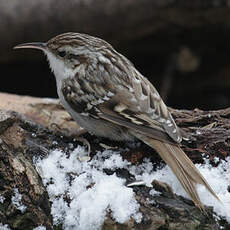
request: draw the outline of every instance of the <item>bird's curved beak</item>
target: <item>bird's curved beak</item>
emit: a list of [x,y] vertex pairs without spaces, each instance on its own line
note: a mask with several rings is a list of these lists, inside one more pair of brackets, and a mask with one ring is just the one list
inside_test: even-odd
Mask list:
[[38,49],[44,51],[46,50],[47,46],[47,44],[46,43],[38,42],[33,42],[29,43],[26,43],[20,44],[14,47],[13,49],[22,49],[27,48]]

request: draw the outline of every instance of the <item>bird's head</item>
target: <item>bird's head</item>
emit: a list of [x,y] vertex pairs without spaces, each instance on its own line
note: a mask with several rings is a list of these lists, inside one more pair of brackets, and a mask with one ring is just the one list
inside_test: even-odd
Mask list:
[[51,69],[54,73],[57,78],[61,77],[62,78],[68,77],[75,74],[82,63],[84,65],[88,64],[92,64],[96,61],[102,50],[110,49],[113,47],[106,42],[98,38],[90,36],[85,34],[75,33],[65,33],[57,36],[51,39],[47,42],[38,42],[26,43],[15,46],[14,49],[18,49],[29,48],[42,50],[47,56]]

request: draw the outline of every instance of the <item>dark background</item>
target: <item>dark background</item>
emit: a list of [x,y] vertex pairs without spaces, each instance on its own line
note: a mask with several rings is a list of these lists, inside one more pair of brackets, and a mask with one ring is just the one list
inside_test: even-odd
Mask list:
[[230,1],[208,0],[181,1],[165,0],[124,0],[120,1],[114,0],[71,0],[67,1],[45,0],[30,1],[26,0],[0,0],[0,60],[1,78],[0,91],[23,95],[29,95],[41,97],[57,97],[56,92],[55,80],[50,71],[45,57],[40,51],[28,50],[12,50],[13,46],[24,42],[45,41],[58,34],[65,32],[81,32],[100,37],[108,41],[121,53],[130,59],[139,71],[151,81],[161,94],[167,105],[182,109],[192,109],[196,108],[211,110],[230,107]]

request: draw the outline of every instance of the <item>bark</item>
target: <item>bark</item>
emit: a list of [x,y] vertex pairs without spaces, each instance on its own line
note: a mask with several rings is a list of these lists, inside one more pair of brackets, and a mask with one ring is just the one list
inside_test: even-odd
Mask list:
[[[5,199],[0,204],[0,221],[4,224],[8,224],[11,229],[32,229],[37,226],[42,225],[49,229],[61,229],[52,224],[52,217],[50,213],[50,204],[48,195],[39,175],[35,169],[32,161],[33,157],[48,155],[48,150],[53,148],[54,142],[58,142],[59,147],[64,150],[73,139],[75,131],[79,128],[59,104],[57,100],[51,99],[43,99],[4,94],[0,94],[0,175],[1,179],[0,188],[1,194]],[[219,229],[220,221],[224,229],[229,229],[229,225],[222,219],[218,220],[213,217],[212,209],[207,207],[207,215],[203,215],[190,201],[174,194],[169,186],[159,181],[153,181],[152,184],[155,189],[161,192],[160,196],[150,196],[149,193],[150,188],[144,186],[140,187],[134,187],[136,198],[141,205],[140,209],[144,217],[141,223],[137,224],[132,220],[125,224],[118,224],[113,221],[109,215],[103,226],[103,230],[113,229],[186,229]],[[223,159],[230,155],[229,147],[230,145],[230,108],[222,110],[205,112],[200,110],[191,111],[171,109],[178,125],[189,134],[190,142],[184,142],[182,147],[194,162],[202,162],[201,154],[207,155],[212,159],[217,156]],[[153,154],[153,150],[143,144],[140,148],[122,153],[123,157],[135,164],[140,163],[144,157],[150,157],[154,163],[160,160]],[[22,202],[27,208],[25,212],[19,211],[11,201],[16,187],[22,195]],[[98,138],[87,134],[87,137],[91,144],[92,152],[99,149],[98,142]],[[127,180],[130,180],[128,172],[119,171],[118,173]],[[146,201],[148,198],[155,201],[152,205]],[[108,140],[100,139],[100,142],[108,144]],[[119,143],[114,143],[109,140],[109,144],[119,145]],[[216,165],[213,160],[213,167]],[[7,100],[7,104],[2,102]]]

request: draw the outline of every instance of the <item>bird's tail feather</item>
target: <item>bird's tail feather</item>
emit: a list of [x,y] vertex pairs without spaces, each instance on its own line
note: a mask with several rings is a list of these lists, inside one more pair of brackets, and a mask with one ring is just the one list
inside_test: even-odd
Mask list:
[[195,166],[180,147],[176,145],[172,145],[164,142],[140,135],[138,138],[156,150],[164,161],[168,164],[180,182],[184,189],[191,198],[195,204],[197,206],[203,211],[205,211],[204,207],[197,192],[197,187],[196,189],[197,184],[201,184],[205,186],[208,191],[218,200],[220,201],[218,197],[208,183]]

